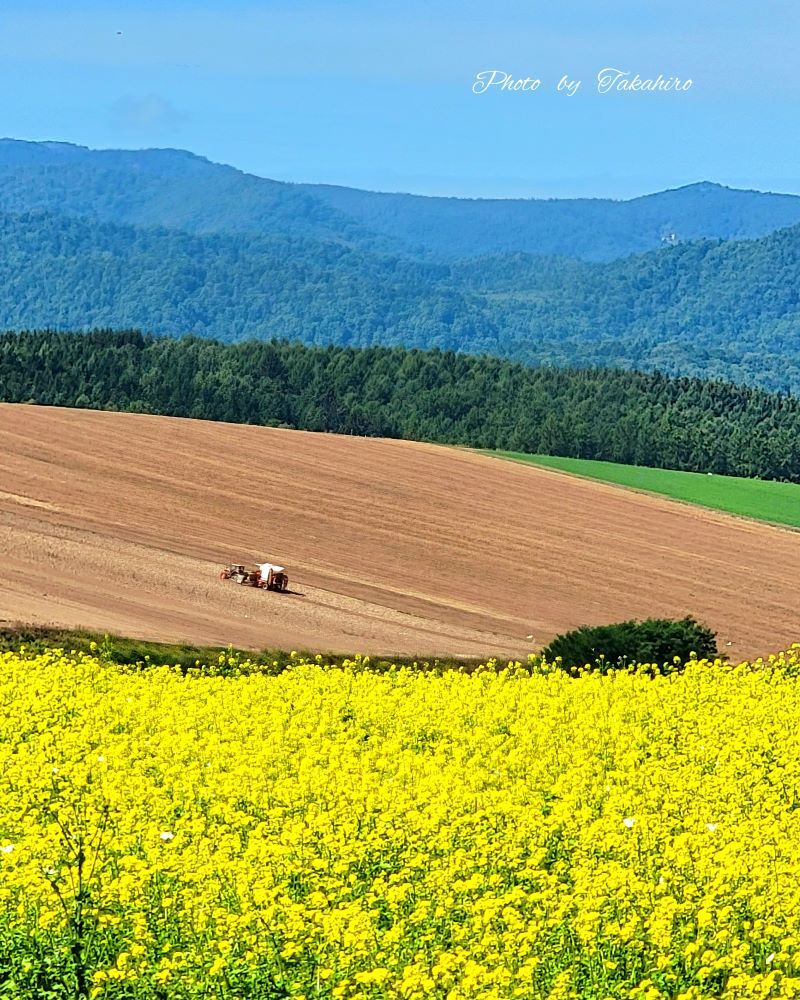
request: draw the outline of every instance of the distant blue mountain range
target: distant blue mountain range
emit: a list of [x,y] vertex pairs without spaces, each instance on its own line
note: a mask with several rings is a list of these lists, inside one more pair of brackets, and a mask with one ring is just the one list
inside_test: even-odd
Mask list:
[[375,193],[329,186],[289,184],[255,177],[180,150],[93,151],[66,143],[36,143],[0,139],[0,328],[136,327],[162,334],[192,333],[226,339],[286,337],[318,344],[393,344],[495,354],[531,363],[609,365],[743,380],[774,389],[800,390],[800,197],[735,190],[706,182],[631,200],[478,200]]
[[800,196],[737,190],[705,182],[625,201],[602,199],[469,199],[378,193],[328,185],[290,184],[253,176],[181,150],[94,150],[62,142],[35,143],[2,138],[0,142],[0,212],[49,211],[135,225],[160,225],[196,233],[237,232],[265,235],[309,236],[360,247],[449,260],[515,251],[601,261],[702,238],[736,239],[757,237],[800,222]]

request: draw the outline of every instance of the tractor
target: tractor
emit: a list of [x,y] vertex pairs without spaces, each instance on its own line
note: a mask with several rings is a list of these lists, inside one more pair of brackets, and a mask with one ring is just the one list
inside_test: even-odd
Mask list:
[[221,580],[230,580],[240,585],[282,592],[286,591],[288,586],[288,575],[283,567],[275,564],[266,563],[258,564],[254,567],[248,567],[243,564],[230,564],[221,570],[219,575]]

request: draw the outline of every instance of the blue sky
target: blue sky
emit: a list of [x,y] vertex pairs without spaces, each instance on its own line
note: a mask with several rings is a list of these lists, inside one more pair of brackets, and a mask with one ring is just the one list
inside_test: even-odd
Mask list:
[[[631,196],[699,180],[800,193],[800,72],[797,68],[800,4],[778,0],[606,0],[515,0],[296,2],[192,2],[188,0],[75,2],[4,1],[0,19],[0,80],[5,97],[0,134],[27,139],[59,139],[96,147],[176,146],[276,179],[326,182],[378,189],[475,196]],[[608,66],[649,77],[674,75],[694,82],[687,93],[596,93],[596,73]],[[537,93],[471,93],[476,73],[490,69],[543,80]],[[556,93],[555,85],[564,73],[583,82],[574,97]]]

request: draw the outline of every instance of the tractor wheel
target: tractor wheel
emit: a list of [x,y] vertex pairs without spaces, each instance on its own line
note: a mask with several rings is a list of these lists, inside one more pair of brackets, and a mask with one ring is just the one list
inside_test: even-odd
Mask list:
[[221,570],[219,574],[219,578],[222,580],[228,579],[229,578],[227,573],[225,570]]

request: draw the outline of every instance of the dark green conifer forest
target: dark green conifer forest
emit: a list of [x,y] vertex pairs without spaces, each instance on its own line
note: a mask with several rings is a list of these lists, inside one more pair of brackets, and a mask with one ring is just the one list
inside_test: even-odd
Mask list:
[[391,437],[604,460],[650,466],[800,482],[800,399],[723,382],[603,369],[532,368],[496,358],[470,356],[449,351],[390,348],[311,347],[284,341],[226,344],[196,337],[160,338],[134,331],[77,334],[51,331],[0,334],[0,401],[153,413],[350,434]]

